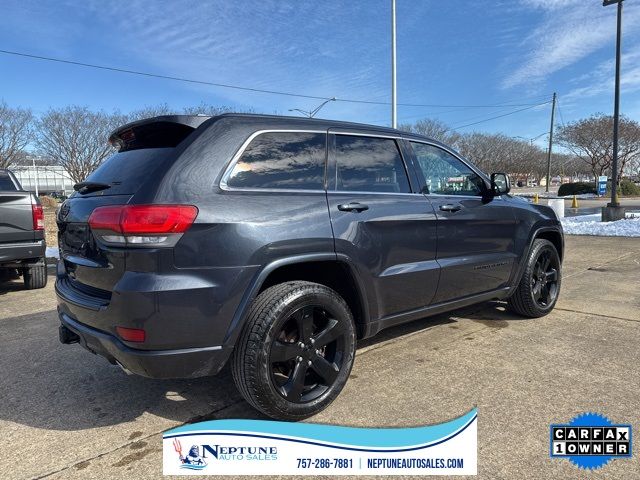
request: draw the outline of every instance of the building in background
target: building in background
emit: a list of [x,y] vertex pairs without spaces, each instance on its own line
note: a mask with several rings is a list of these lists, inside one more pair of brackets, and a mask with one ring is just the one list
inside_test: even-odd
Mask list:
[[34,166],[15,166],[10,168],[25,190],[36,191],[36,182],[37,180],[38,191],[39,195],[48,195],[53,194],[69,196],[73,191],[74,182],[64,168],[60,166],[40,165]]

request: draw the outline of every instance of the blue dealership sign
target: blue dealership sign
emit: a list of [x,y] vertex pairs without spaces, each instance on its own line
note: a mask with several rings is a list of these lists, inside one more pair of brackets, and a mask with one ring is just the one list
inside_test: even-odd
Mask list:
[[607,176],[600,176],[598,177],[597,192],[599,196],[603,196],[606,194],[607,182]]

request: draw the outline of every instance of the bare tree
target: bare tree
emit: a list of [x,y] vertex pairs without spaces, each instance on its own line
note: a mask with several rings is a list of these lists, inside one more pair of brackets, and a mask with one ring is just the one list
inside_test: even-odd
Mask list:
[[[230,107],[222,106],[221,107],[201,102],[198,106],[183,107],[183,113],[189,115],[193,115],[200,114],[204,115],[213,116],[219,115],[224,113],[228,113],[236,111]],[[252,111],[250,110],[244,112],[249,113]]]
[[457,133],[452,131],[448,125],[441,121],[436,119],[423,119],[411,124],[401,124],[398,128],[401,130],[422,135],[449,145],[454,145],[461,136]]
[[8,168],[17,163],[23,160],[26,155],[25,149],[31,139],[33,132],[33,116],[31,110],[19,108],[10,108],[3,100],[0,104],[0,168]]
[[127,121],[134,121],[142,119],[165,115],[177,115],[181,114],[188,115],[195,115],[199,114],[211,116],[214,116],[235,111],[230,107],[221,106],[221,107],[202,102],[195,106],[189,106],[178,109],[171,107],[166,103],[161,104],[154,106],[146,106],[141,109],[133,111],[127,116]]
[[118,113],[108,114],[102,111],[96,112],[90,111],[87,107],[75,106],[70,106],[59,109],[52,109],[43,115],[38,124],[36,144],[40,154],[53,159],[57,164],[63,166],[75,182],[81,182],[109,156],[114,150],[108,143],[109,133],[118,126],[126,122],[126,118]]
[[130,112],[127,116],[126,122],[132,122],[138,120],[159,116],[166,115],[174,115],[179,113],[178,111],[170,107],[167,103],[163,103],[155,106],[146,106],[140,109]]
[[[613,126],[613,117],[602,114],[595,114],[590,117],[570,123],[559,129],[558,141],[569,150],[588,165],[594,177],[612,172],[613,142],[612,138]],[[640,123],[621,115],[619,129],[618,178],[621,178],[628,164],[633,164],[640,155]]]

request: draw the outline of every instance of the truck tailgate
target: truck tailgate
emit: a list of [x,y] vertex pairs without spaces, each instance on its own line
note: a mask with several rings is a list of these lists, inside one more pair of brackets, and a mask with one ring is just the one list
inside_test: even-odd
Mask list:
[[33,224],[31,197],[30,192],[0,192],[0,244],[5,243],[32,242],[36,239]]

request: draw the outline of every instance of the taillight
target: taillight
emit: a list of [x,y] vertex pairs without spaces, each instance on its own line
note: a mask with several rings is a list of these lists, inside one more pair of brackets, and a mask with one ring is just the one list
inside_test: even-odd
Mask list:
[[42,205],[35,203],[35,199],[32,198],[32,202],[31,206],[32,208],[32,212],[33,230],[44,230],[45,226],[44,219],[44,214]]
[[124,340],[130,342],[145,342],[146,334],[145,330],[141,329],[130,328],[117,326],[116,329],[117,334]]
[[172,246],[179,238],[193,223],[198,213],[197,207],[188,205],[121,205],[98,207],[93,211],[88,221],[91,228],[104,242],[114,244],[123,244],[145,246]]

